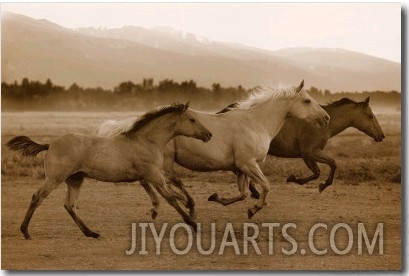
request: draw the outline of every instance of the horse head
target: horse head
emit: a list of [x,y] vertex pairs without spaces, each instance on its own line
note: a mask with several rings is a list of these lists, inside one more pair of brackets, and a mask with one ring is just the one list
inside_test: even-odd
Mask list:
[[299,86],[295,88],[295,92],[293,98],[293,102],[289,111],[288,115],[291,117],[296,117],[313,123],[323,128],[327,126],[329,122],[330,117],[322,107],[316,103],[316,101],[303,89],[304,83],[303,79]]
[[357,108],[358,111],[354,119],[353,124],[354,127],[371,137],[377,142],[381,142],[385,137],[385,136],[380,126],[376,117],[373,113],[369,105],[370,97],[367,97],[363,102],[359,102]]
[[184,105],[184,106],[180,114],[180,119],[177,124],[178,133],[183,135],[193,137],[202,140],[203,142],[207,142],[212,138],[212,133],[200,122],[195,113],[195,112],[189,109],[189,102]]

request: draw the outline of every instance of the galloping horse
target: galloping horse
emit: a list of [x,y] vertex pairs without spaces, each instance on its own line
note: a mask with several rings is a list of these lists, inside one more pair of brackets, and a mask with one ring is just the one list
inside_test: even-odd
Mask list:
[[35,210],[48,195],[61,183],[66,181],[68,190],[64,206],[86,237],[98,238],[99,234],[91,231],[77,215],[75,207],[84,177],[89,177],[100,181],[115,182],[123,182],[140,181],[144,188],[150,190],[150,184],[164,197],[166,201],[178,211],[186,222],[196,229],[196,224],[184,211],[178,204],[173,193],[167,189],[165,178],[162,172],[165,145],[174,137],[182,135],[196,138],[208,143],[212,135],[200,122],[197,115],[188,108],[188,104],[179,104],[160,108],[147,113],[134,122],[129,130],[118,136],[108,137],[100,137],[78,134],[66,134],[50,144],[37,144],[27,137],[19,136],[10,140],[6,145],[12,150],[19,150],[25,156],[36,156],[40,151],[48,150],[44,163],[46,177],[44,185],[35,192],[28,210],[22,223],[20,229],[26,239],[31,239],[28,230],[28,225]]
[[[371,137],[377,142],[381,142],[385,136],[378,122],[369,105],[369,97],[362,102],[356,102],[347,98],[343,98],[328,105],[322,107],[331,117],[330,122],[326,128],[318,128],[308,122],[294,118],[287,119],[284,125],[275,138],[271,141],[268,154],[274,156],[288,158],[302,158],[304,162],[313,173],[311,176],[297,179],[293,174],[287,178],[287,182],[293,182],[302,185],[318,178],[320,174],[320,170],[317,163],[324,163],[330,166],[330,172],[326,181],[319,185],[319,192],[321,192],[333,183],[336,166],[336,161],[324,153],[323,150],[328,140],[339,133],[350,127],[356,128]],[[227,112],[236,109],[237,103],[233,103],[218,113]],[[259,193],[251,182],[250,190],[254,198],[259,198]]]
[[[165,155],[164,170],[174,177],[170,178],[174,183],[186,196],[192,217],[194,212],[194,201],[184,187],[182,182],[175,175],[173,169],[174,162],[189,169],[197,171],[212,171],[221,170],[232,171],[237,174],[237,179],[241,194],[232,198],[221,198],[216,194],[212,195],[209,200],[218,202],[224,205],[230,204],[245,199],[248,195],[248,187],[249,179],[262,187],[262,194],[254,207],[248,209],[249,219],[266,205],[266,198],[269,191],[269,184],[258,164],[265,160],[271,140],[275,137],[283,125],[286,118],[291,116],[307,120],[324,128],[330,119],[327,113],[303,90],[304,80],[298,87],[291,89],[274,89],[262,88],[256,91],[245,100],[239,103],[237,109],[221,114],[212,114],[196,112],[196,116],[209,128],[213,135],[212,140],[206,144],[198,143],[194,140],[177,137],[169,142]],[[101,131],[105,133],[116,134],[109,131]],[[122,125],[126,132],[126,124]]]

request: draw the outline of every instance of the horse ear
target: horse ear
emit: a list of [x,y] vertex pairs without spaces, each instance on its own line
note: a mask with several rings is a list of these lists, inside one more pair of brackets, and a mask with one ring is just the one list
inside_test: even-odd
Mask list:
[[304,85],[304,79],[303,79],[300,84],[296,89],[296,93],[299,93],[302,89]]
[[370,100],[370,96],[369,96],[365,99],[364,103],[368,105]]
[[186,111],[189,107],[190,101],[189,101],[184,105],[183,112]]

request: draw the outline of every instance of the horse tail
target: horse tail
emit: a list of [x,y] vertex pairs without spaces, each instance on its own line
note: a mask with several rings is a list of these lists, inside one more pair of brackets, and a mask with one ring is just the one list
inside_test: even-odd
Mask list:
[[29,138],[26,136],[16,136],[6,143],[6,146],[11,150],[15,151],[19,151],[21,152],[23,156],[36,156],[39,152],[50,149],[49,148],[49,144],[39,144],[33,141]]

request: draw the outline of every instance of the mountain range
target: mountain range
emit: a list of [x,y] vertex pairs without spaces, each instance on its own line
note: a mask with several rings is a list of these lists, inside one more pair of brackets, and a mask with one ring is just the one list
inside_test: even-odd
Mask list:
[[160,27],[148,29],[134,26],[106,29],[87,28],[69,29],[46,20],[40,20],[13,13],[2,13],[1,23],[2,27],[1,47],[2,51],[2,81],[8,82],[19,81],[23,78],[44,81],[48,78],[58,85],[70,86],[74,82],[84,87],[101,87],[110,89],[124,81],[141,82],[143,78],[152,78],[156,81],[172,79],[178,82],[193,79],[200,86],[210,87],[214,83],[220,83],[223,87],[240,85],[249,88],[261,85],[272,86],[280,84],[297,85],[304,78],[307,87],[313,86],[323,90],[328,88],[331,92],[346,91],[401,90],[401,64],[361,53],[337,48],[289,48],[272,51],[255,48],[240,44],[213,41],[190,33],[186,33],[166,27]]

